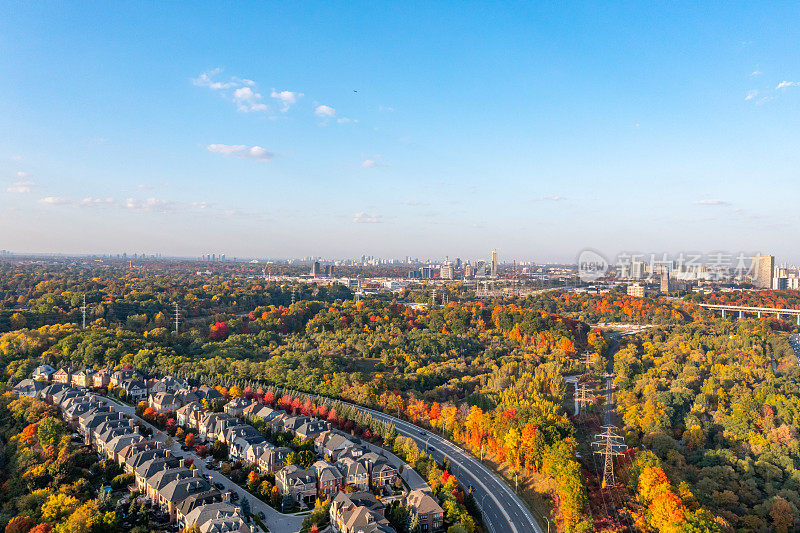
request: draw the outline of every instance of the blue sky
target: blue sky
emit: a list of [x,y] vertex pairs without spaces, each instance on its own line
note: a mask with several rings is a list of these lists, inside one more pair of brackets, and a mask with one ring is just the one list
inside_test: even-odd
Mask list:
[[800,11],[799,5],[669,3],[665,5],[587,3],[561,6],[526,3],[390,3],[378,2],[126,3],[4,2],[0,12],[0,247],[17,251],[104,252],[140,251],[193,256],[212,252],[254,257],[353,256],[485,257],[495,247],[503,258],[544,261],[573,259],[583,246],[607,252],[771,251],[781,260],[800,261],[793,240],[800,224],[796,202],[800,162]]

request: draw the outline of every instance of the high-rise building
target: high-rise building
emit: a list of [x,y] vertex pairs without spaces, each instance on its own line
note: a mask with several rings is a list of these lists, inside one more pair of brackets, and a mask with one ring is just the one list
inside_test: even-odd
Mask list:
[[753,283],[756,288],[768,289],[772,289],[772,280],[774,272],[774,256],[770,255],[760,254],[755,256],[754,261],[754,266]]
[[318,261],[314,261],[312,265],[311,272],[311,276],[315,277],[319,277],[320,275],[320,264]]
[[660,292],[664,294],[668,294],[671,292],[671,288],[670,277],[668,269],[664,268],[661,272],[660,285]]
[[490,276],[494,278],[495,277],[497,277],[498,269],[498,255],[496,250],[491,251],[491,265]]
[[454,277],[454,268],[452,264],[443,264],[440,268],[440,278],[444,280],[452,280]]

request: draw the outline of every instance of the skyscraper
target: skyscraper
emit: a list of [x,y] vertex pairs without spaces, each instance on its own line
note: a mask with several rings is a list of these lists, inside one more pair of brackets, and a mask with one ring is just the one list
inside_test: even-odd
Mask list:
[[753,283],[756,288],[768,289],[772,289],[772,279],[774,271],[774,256],[769,255],[760,254],[755,256],[754,261]]
[[311,274],[314,277],[319,277],[320,275],[320,264],[318,261],[314,261],[312,265]]
[[491,265],[490,276],[494,278],[495,277],[497,277],[498,267],[498,255],[496,250],[491,251]]

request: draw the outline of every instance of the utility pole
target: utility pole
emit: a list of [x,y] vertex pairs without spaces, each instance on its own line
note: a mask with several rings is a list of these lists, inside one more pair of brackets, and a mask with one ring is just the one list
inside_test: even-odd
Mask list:
[[86,297],[84,293],[83,298],[83,304],[81,308],[82,312],[82,329],[86,329]]
[[620,450],[626,448],[622,437],[616,433],[616,426],[603,426],[603,432],[597,436],[597,440],[591,444],[601,448],[593,453],[599,454],[604,456],[604,468],[602,484],[603,488],[614,486],[615,482],[613,461],[613,457],[623,455]]
[[179,307],[178,302],[175,302],[175,312],[174,310],[175,316],[175,334],[177,335],[179,332],[179,317],[180,319]]

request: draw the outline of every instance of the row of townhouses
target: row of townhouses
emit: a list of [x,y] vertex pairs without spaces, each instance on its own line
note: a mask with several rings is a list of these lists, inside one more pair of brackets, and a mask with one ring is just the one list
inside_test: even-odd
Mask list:
[[101,457],[117,462],[128,473],[134,473],[135,488],[181,527],[197,526],[202,533],[252,533],[239,508],[230,502],[229,493],[219,491],[195,469],[188,467],[183,458],[175,455],[159,442],[145,437],[131,417],[114,409],[113,405],[104,397],[75,387],[70,383],[53,382],[40,387],[35,380],[25,380],[13,389],[18,394],[38,397],[59,407],[65,420],[81,435],[87,445],[93,446]]
[[[203,405],[224,398],[220,392],[211,387],[192,388],[184,381],[168,376],[145,384],[148,405],[159,413],[174,412],[177,424],[194,433],[200,441],[210,443],[218,440],[228,444],[229,458],[255,464],[261,472],[274,474],[277,488],[297,501],[309,505],[319,497],[332,500],[331,516],[334,527],[341,532],[380,532],[384,526],[374,504],[363,505],[371,487],[390,493],[399,471],[382,453],[377,453],[358,438],[338,430],[332,430],[326,421],[303,415],[295,416],[255,401],[239,398],[232,399],[223,406],[223,412],[214,412]],[[245,421],[259,419],[274,431],[289,432],[303,440],[314,439],[314,448],[319,458],[309,469],[285,464],[290,448],[273,446],[260,432]],[[443,511],[434,497],[426,491],[412,491],[404,497],[404,503],[414,509],[419,517],[422,531],[436,531],[443,525]],[[40,380],[23,380],[17,387],[19,394],[35,395],[47,385]],[[112,375],[118,383],[137,378],[128,371],[117,371]],[[350,486],[363,496],[354,499],[352,494],[345,494],[344,486]],[[110,446],[117,449],[126,440]],[[86,442],[102,448],[104,444]],[[72,393],[82,392],[70,387]],[[335,513],[333,503],[338,502]]]

